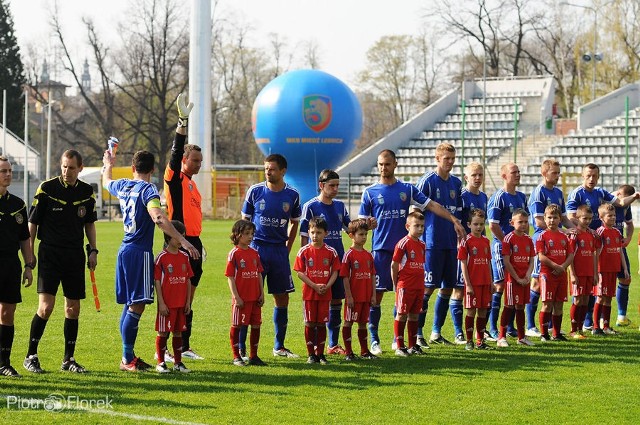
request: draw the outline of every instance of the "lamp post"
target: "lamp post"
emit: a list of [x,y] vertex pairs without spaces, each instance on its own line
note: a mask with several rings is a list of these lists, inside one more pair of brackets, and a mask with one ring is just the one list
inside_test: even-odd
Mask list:
[[[589,10],[594,13],[594,30],[593,53],[586,52],[582,57],[585,62],[592,61],[593,65],[592,86],[592,102],[596,97],[596,68],[597,62],[601,61],[603,56],[602,54],[598,52],[598,11],[595,7],[571,3],[565,0],[559,2],[559,6],[569,6],[576,7],[584,9]],[[609,2],[604,4],[611,3]]]

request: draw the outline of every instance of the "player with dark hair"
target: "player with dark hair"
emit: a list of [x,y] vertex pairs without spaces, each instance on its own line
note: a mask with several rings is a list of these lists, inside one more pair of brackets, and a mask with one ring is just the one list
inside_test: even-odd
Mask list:
[[[200,237],[202,225],[201,196],[193,177],[199,173],[202,164],[203,156],[200,146],[192,144],[185,144],[187,136],[188,119],[193,103],[187,103],[185,94],[180,94],[176,101],[178,116],[178,122],[171,150],[171,155],[164,173],[164,191],[166,199],[168,219],[181,221],[186,227],[185,239],[195,246],[200,253],[200,257],[196,258],[190,257],[190,262],[194,275],[191,279],[190,304],[192,303],[202,275],[202,260],[203,246]],[[182,357],[198,360],[204,359],[191,348],[190,341],[192,331],[193,313],[192,308],[186,317],[186,329],[182,334]]]
[[[19,377],[19,373],[11,366],[10,357],[15,333],[14,322],[16,307],[21,301],[20,285],[21,281],[27,287],[32,284],[32,269],[36,266],[29,246],[30,236],[28,227],[26,206],[23,200],[9,193],[8,189],[12,180],[12,165],[8,158],[0,155],[0,218],[0,238],[3,242],[0,248],[0,268],[2,272],[0,279],[0,376]],[[17,253],[20,249],[24,262],[24,270],[21,274],[21,264]]]
[[[54,307],[57,291],[61,283],[65,300],[65,312],[64,329],[65,351],[61,369],[78,374],[86,372],[85,368],[75,361],[74,355],[78,331],[78,320],[80,312],[80,300],[85,299],[85,263],[93,270],[97,264],[97,255],[95,222],[97,218],[94,192],[90,185],[77,179],[83,168],[82,157],[76,150],[67,150],[61,156],[61,175],[41,183],[35,195],[29,215],[30,246],[32,255],[35,251],[36,235],[40,241],[38,252],[38,280],[37,289],[39,296],[38,310],[32,319],[28,351],[23,364],[28,371],[35,373],[43,373],[38,356],[38,345]],[[88,264],[85,255],[84,238],[85,234],[90,246]]]
[[300,198],[298,191],[283,180],[287,170],[287,159],[279,154],[271,154],[264,159],[264,169],[266,181],[253,185],[248,190],[242,208],[242,217],[254,223],[257,228],[251,246],[259,252],[263,268],[263,276],[266,280],[268,292],[273,295],[275,303],[273,318],[275,333],[273,356],[296,358],[300,357],[284,346],[288,321],[289,293],[295,291],[291,274],[289,255],[296,236],[301,214]]
[[109,151],[105,151],[103,158],[103,185],[111,195],[119,199],[123,218],[124,236],[116,258],[116,302],[124,305],[120,321],[120,330],[123,348],[123,352],[120,370],[134,372],[148,370],[151,366],[135,355],[134,350],[140,318],[147,304],[153,303],[153,246],[154,224],[170,237],[180,241],[180,245],[194,258],[199,258],[199,251],[177,231],[161,208],[159,195],[156,186],[150,182],[154,169],[154,155],[147,151],[139,151],[134,154],[132,162],[133,179],[112,180],[112,170],[115,160]]
[[[343,202],[335,199],[338,193],[340,178],[336,172],[329,169],[321,170],[318,178],[319,194],[304,204],[302,210],[302,217],[300,223],[300,234],[301,246],[307,245],[309,239],[308,234],[309,220],[314,217],[323,217],[329,226],[327,235],[323,241],[336,250],[341,260],[345,252],[342,240],[342,231],[346,229],[350,221],[348,210]],[[341,322],[341,315],[342,301],[345,297],[344,285],[342,279],[338,279],[331,288],[332,296],[327,326],[328,332],[328,343],[327,354],[345,354],[345,350],[339,345],[339,334]]]

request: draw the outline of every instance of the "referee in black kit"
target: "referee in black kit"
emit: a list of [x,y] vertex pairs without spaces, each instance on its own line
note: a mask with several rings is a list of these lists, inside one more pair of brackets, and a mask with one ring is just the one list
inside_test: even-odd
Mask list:
[[61,156],[61,175],[41,183],[35,195],[29,214],[29,224],[31,252],[34,252],[36,235],[40,241],[38,255],[38,272],[37,289],[39,296],[38,310],[32,319],[28,352],[23,364],[26,370],[35,373],[43,373],[37,354],[39,342],[55,305],[55,299],[58,288],[61,283],[65,301],[65,312],[64,331],[65,347],[61,370],[76,373],[86,373],[85,368],[75,361],[74,353],[78,331],[78,319],[80,311],[80,300],[85,298],[85,262],[84,239],[85,233],[90,245],[88,263],[89,269],[94,269],[97,263],[96,235],[95,224],[97,217],[94,192],[90,185],[77,179],[82,169],[82,156],[76,150],[67,150]]
[[[0,156],[0,238],[1,242],[0,247],[0,293],[0,376],[19,377],[19,373],[11,366],[10,358],[14,335],[14,317],[17,304],[21,302],[21,293],[20,284],[26,282],[26,286],[31,285],[33,264],[32,252],[29,245],[30,238],[27,221],[27,211],[24,201],[8,192],[12,179],[12,167],[10,161],[4,156]],[[21,265],[17,251],[21,251],[25,265],[24,270],[21,274]]]

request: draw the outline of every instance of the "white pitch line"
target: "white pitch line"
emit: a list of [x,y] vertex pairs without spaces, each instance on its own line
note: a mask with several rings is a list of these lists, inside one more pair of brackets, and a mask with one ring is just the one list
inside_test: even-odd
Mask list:
[[89,413],[98,414],[102,414],[114,416],[125,417],[131,419],[149,421],[160,423],[164,423],[174,425],[205,425],[207,424],[192,422],[180,421],[168,418],[141,415],[102,409],[88,409],[84,410]]

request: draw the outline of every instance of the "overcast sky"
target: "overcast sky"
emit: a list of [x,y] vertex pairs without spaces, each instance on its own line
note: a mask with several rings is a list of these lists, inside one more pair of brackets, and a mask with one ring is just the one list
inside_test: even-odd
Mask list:
[[[421,18],[433,2],[429,0],[403,0],[399,1],[379,0],[323,0],[319,1],[299,0],[217,0],[216,14],[237,16],[254,27],[257,36],[276,33],[287,37],[291,45],[304,41],[313,40],[319,45],[321,68],[348,83],[353,82],[356,72],[364,68],[367,50],[383,35],[414,34],[419,30]],[[71,48],[80,61],[91,52],[85,43],[86,35],[81,21],[82,17],[92,17],[101,35],[106,39],[117,40],[117,22],[137,0],[58,0],[58,5],[67,39],[77,40]],[[54,0],[8,0],[14,20],[17,37],[24,55],[27,43],[37,44],[48,43],[51,38],[51,32],[48,23]],[[189,20],[190,0],[185,0],[185,19]]]

